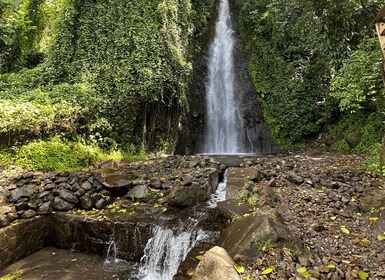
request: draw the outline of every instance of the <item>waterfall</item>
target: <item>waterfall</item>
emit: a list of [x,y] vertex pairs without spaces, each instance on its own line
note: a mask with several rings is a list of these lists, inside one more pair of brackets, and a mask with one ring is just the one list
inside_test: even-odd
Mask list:
[[141,260],[139,270],[138,279],[147,280],[172,280],[173,276],[175,275],[180,264],[186,257],[190,250],[195,246],[198,241],[203,240],[209,237],[208,234],[201,230],[196,228],[197,220],[191,219],[191,218],[187,220],[187,226],[178,225],[171,229],[158,226],[153,227],[153,237],[148,242],[144,251],[144,255]]
[[234,48],[234,39],[230,15],[228,0],[220,0],[219,15],[215,29],[216,29],[215,38],[210,47],[209,55],[208,74],[208,80],[206,84],[206,107],[207,112],[206,137],[204,145],[204,153],[217,154],[233,154],[246,152],[244,147],[243,130],[243,123],[239,108],[235,94],[235,82],[233,54]]
[[221,202],[226,200],[226,189],[227,183],[228,169],[227,169],[224,175],[223,181],[219,183],[217,188],[216,192],[211,195],[206,203],[208,207],[209,208],[213,208],[217,207],[218,202]]

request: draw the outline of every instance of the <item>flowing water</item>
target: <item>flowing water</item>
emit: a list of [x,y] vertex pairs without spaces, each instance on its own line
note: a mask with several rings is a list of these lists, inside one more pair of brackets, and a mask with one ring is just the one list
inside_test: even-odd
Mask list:
[[228,0],[221,0],[220,3],[218,19],[216,23],[216,32],[214,40],[210,46],[208,72],[208,80],[206,86],[207,128],[204,146],[203,153],[214,154],[236,154],[245,152],[244,142],[242,130],[243,130],[242,118],[239,110],[239,106],[235,92],[234,57],[233,59],[234,45],[234,32],[231,26],[231,20]]

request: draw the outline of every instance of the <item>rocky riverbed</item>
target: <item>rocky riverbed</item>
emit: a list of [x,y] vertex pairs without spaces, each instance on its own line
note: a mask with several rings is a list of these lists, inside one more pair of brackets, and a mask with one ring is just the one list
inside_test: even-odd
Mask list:
[[[131,163],[106,162],[91,172],[48,174],[27,172],[16,168],[4,170],[0,178],[1,218],[3,229],[16,226],[19,220],[35,218],[40,215],[48,216],[55,212],[70,212],[62,216],[53,214],[53,219],[63,219],[68,222],[67,215],[84,216],[92,228],[95,221],[119,222],[157,221],[162,216],[176,217],[178,212],[206,200],[215,189],[221,175],[228,166],[227,173],[228,178],[226,200],[218,205],[218,211],[201,225],[211,227],[212,221],[221,219],[220,214],[228,219],[228,225],[219,222],[223,228],[218,244],[225,249],[239,267],[235,278],[226,278],[220,273],[221,279],[385,279],[385,186],[383,180],[366,173],[362,168],[362,157],[358,155],[310,152],[295,155],[265,156],[246,156],[235,158],[212,158],[205,156],[176,156]],[[213,269],[201,272],[210,257],[222,254],[222,249],[213,249],[201,262],[194,257],[203,251],[193,250],[182,264],[175,279],[188,279],[211,273]],[[227,269],[232,263],[228,257],[224,257]],[[81,218],[77,218],[80,229],[84,223]],[[194,268],[198,265],[194,276]]]
[[[254,213],[264,208],[262,200],[252,201],[253,194],[266,187],[272,189],[278,197],[278,201],[275,206],[281,220],[291,235],[302,241],[302,251],[288,246],[282,246],[278,243],[282,238],[271,239],[267,238],[261,239],[254,244],[259,249],[259,255],[245,254],[232,255],[235,261],[242,263],[247,267],[244,279],[385,279],[385,186],[382,178],[374,178],[362,170],[362,157],[358,155],[350,155],[327,153],[313,153],[310,152],[293,156],[251,158],[240,166],[258,169],[258,176],[252,179],[246,189],[250,191],[248,200],[248,204]],[[244,212],[239,212],[245,216]]]

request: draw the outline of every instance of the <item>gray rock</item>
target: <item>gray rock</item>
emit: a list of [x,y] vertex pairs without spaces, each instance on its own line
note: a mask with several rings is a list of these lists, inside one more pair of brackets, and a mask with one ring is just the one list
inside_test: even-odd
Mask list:
[[74,204],[70,203],[65,200],[58,197],[55,197],[53,204],[53,209],[63,211],[68,211],[74,208],[75,206]]
[[204,254],[203,258],[198,265],[192,279],[195,280],[205,279],[216,280],[239,280],[241,279],[234,267],[234,262],[228,254],[225,249],[215,246]]
[[6,205],[8,206],[4,206],[0,207],[0,215],[3,215],[11,213],[16,213],[16,209],[15,206],[11,205]]
[[0,195],[2,195],[8,198],[11,196],[11,191],[10,191],[7,189],[1,186],[0,187]]
[[45,191],[41,192],[38,196],[38,198],[43,198],[51,193],[51,192],[47,190],[48,191]]
[[10,220],[8,216],[6,215],[1,215],[0,213],[0,227],[4,227],[9,225],[11,221]]
[[259,250],[255,243],[265,240],[270,240],[271,242],[278,243],[283,246],[292,248],[295,247],[300,250],[302,247],[300,241],[292,236],[287,228],[282,223],[267,216],[261,215],[256,215],[254,216],[245,217],[233,223],[223,231],[220,240],[220,245],[227,250],[231,256],[235,256],[236,254],[245,255],[254,258],[259,255]]
[[145,198],[146,196],[146,195],[150,193],[150,191],[146,185],[138,185],[133,188],[133,189],[128,192],[126,196],[132,199],[133,200],[141,200]]
[[58,177],[55,182],[57,184],[64,183],[62,182],[67,182],[69,178],[67,177]]
[[61,191],[60,189],[59,195],[61,198],[68,202],[76,204],[77,202],[78,204],[78,199],[75,194],[67,190],[63,189]]
[[86,181],[81,184],[81,188],[85,189],[86,190],[90,190],[92,187],[91,183],[88,181]]
[[100,199],[95,202],[95,208],[100,209],[102,209],[108,205],[110,201],[109,197],[104,197]]
[[362,211],[366,212],[371,210],[373,208],[380,209],[381,207],[385,207],[385,190],[374,190],[369,192],[367,192],[362,198],[361,196],[359,207]]
[[5,206],[9,204],[9,201],[7,197],[3,195],[0,194],[0,207]]
[[32,194],[33,194],[33,190],[31,185],[26,185],[15,189],[11,191],[11,196],[9,200],[11,202],[15,202],[19,200],[21,198],[31,198]]
[[85,195],[84,195],[82,196],[81,196],[79,200],[80,200],[80,205],[82,209],[84,209],[88,210],[92,208],[93,207],[93,203],[89,196]]
[[23,219],[28,219],[36,216],[37,214],[35,210],[30,209],[26,211],[21,215],[22,220]]
[[37,210],[37,214],[42,215],[47,215],[52,213],[52,208],[51,204],[52,204],[49,200],[48,202],[44,202],[42,205],[41,204]]
[[299,185],[303,183],[304,179],[300,176],[294,173],[288,173],[287,176],[287,180],[295,184]]
[[80,188],[79,184],[77,183],[75,183],[71,185],[69,189],[70,191],[75,192],[79,190]]

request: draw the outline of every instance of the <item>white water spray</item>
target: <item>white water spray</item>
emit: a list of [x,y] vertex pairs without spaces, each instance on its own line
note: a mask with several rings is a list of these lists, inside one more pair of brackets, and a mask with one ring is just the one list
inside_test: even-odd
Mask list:
[[206,139],[204,145],[204,153],[217,154],[233,154],[245,152],[242,128],[242,119],[239,110],[239,104],[237,104],[235,93],[235,86],[234,63],[233,58],[234,42],[233,31],[231,25],[231,21],[228,0],[220,0],[219,17],[216,26],[216,33],[215,38],[210,47],[210,53],[208,71],[208,81],[206,85],[206,91],[207,99],[206,103],[207,111],[207,124]]
[[187,229],[183,229],[183,227],[165,228],[156,225],[153,230],[153,237],[148,242],[144,251],[144,255],[141,260],[140,265],[138,279],[145,280],[172,280],[173,276],[175,275],[180,264],[186,257],[190,250],[195,246],[198,241],[206,239],[209,237],[204,231],[196,228],[197,220],[190,219],[190,224]]

